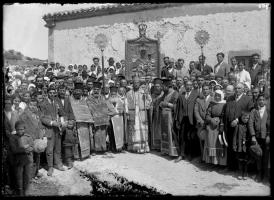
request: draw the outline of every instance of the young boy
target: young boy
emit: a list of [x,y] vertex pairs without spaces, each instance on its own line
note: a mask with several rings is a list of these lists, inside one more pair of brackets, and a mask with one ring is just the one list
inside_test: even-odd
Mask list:
[[28,192],[29,188],[29,184],[32,177],[33,153],[32,155],[33,149],[33,140],[31,136],[27,133],[25,133],[25,126],[24,122],[19,120],[15,124],[16,133],[15,135],[11,135],[10,140],[10,144],[11,150],[14,156],[15,178],[16,176],[17,189],[18,195],[23,196],[25,196]]
[[244,111],[243,111],[239,122],[235,130],[233,138],[233,149],[236,153],[236,156],[238,161],[239,171],[240,173],[238,177],[239,180],[246,180],[247,164],[248,159],[247,146],[246,147],[247,139],[248,124],[249,118],[249,113]]

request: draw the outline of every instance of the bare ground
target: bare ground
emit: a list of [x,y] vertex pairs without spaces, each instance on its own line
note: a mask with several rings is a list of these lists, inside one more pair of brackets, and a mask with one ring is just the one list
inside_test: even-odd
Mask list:
[[33,195],[72,195],[91,195],[93,191],[90,180],[83,176],[82,173],[89,174],[97,174],[100,179],[109,183],[115,184],[116,180],[109,176],[110,173],[115,173],[124,178],[135,183],[149,187],[153,187],[163,194],[180,195],[221,195],[228,196],[232,195],[255,196],[261,196],[270,195],[270,186],[265,184],[255,182],[253,179],[249,178],[246,180],[238,180],[235,176],[235,172],[225,172],[213,166],[199,163],[198,160],[188,161],[183,161],[176,163],[168,156],[160,156],[159,152],[154,152],[146,154],[135,154],[127,152],[117,154],[97,155],[83,161],[75,161],[74,166],[71,170],[62,171],[54,170],[53,177],[48,177],[44,169],[39,170],[44,174],[41,183],[33,185],[33,189],[30,194]]

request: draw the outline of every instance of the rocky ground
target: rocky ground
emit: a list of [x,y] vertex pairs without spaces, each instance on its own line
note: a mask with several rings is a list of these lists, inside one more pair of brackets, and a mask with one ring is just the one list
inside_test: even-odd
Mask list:
[[192,195],[221,195],[228,196],[233,195],[254,196],[259,196],[270,195],[270,185],[255,182],[251,177],[246,180],[238,180],[235,173],[230,172],[226,172],[221,169],[208,165],[199,163],[198,159],[191,161],[182,161],[176,164],[169,156],[161,156],[158,152],[154,152],[146,154],[135,154],[127,152],[117,154],[97,155],[83,161],[75,161],[74,166],[71,170],[62,171],[54,170],[52,178],[46,175],[46,170],[42,169],[40,171],[44,176],[36,183],[32,183],[30,195],[87,195],[110,194],[114,192],[116,194],[129,194],[130,189],[134,190],[134,194],[139,194],[142,190],[150,194]]

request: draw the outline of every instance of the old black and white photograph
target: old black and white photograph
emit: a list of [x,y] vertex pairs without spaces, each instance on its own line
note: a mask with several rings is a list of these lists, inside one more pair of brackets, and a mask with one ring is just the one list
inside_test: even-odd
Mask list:
[[55,3],[16,3],[3,5],[3,41],[2,94],[2,176],[1,189],[3,197],[49,197],[78,196],[104,197],[217,196],[271,196],[270,171],[270,141],[271,135],[270,107],[271,30],[271,4],[266,3],[74,3],[59,4]]

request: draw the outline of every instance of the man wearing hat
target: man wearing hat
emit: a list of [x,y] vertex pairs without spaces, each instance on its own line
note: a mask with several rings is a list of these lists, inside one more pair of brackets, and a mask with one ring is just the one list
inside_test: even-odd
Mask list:
[[163,90],[164,94],[159,105],[161,114],[160,120],[161,128],[161,150],[162,154],[166,154],[172,157],[177,156],[179,155],[177,151],[177,147],[175,145],[175,140],[177,139],[173,128],[173,120],[174,122],[173,115],[176,103],[178,98],[178,92],[172,88],[172,80],[170,79],[164,78],[162,79],[163,83]]
[[228,74],[230,71],[230,66],[225,62],[224,61],[224,57],[225,57],[224,53],[221,52],[216,54],[218,63],[214,66],[214,70],[213,70],[216,76],[217,75],[218,75],[222,77],[228,76]]
[[62,124],[60,120],[61,117],[64,116],[64,111],[59,106],[54,97],[56,93],[55,88],[49,87],[47,90],[48,96],[40,105],[41,115],[41,119],[42,123],[45,127],[46,131],[45,130],[46,134],[45,134],[48,139],[48,144],[46,150],[47,159],[48,167],[48,176],[52,176],[53,172],[53,170],[54,164],[56,169],[63,171],[65,170],[63,167],[61,159],[61,132]]
[[94,82],[93,83],[93,90],[92,95],[88,96],[87,101],[86,101],[94,121],[94,128],[91,136],[91,147],[92,155],[95,155],[96,150],[97,151],[101,152],[107,150],[106,143],[108,126],[110,125],[110,116],[115,116],[116,112],[113,105],[109,103],[101,93],[102,83],[97,81],[96,81]]
[[[93,120],[88,108],[86,101],[82,98],[83,88],[83,82],[75,82],[75,86],[72,94],[64,104],[64,110],[67,116],[65,120],[66,122],[67,120],[65,132],[63,138],[63,146],[65,154],[65,159],[68,166],[70,169],[73,165],[73,160],[81,158],[82,159],[89,158],[91,149],[90,142],[90,135],[92,130],[91,126],[93,122]],[[76,137],[78,132],[78,138]]]
[[151,97],[149,93],[145,93],[145,91],[140,88],[140,79],[138,76],[134,76],[133,79],[133,89],[128,92],[127,92],[126,96],[128,101],[128,110],[129,114],[128,123],[129,131],[128,146],[128,150],[139,153],[145,153],[150,151],[148,143],[148,121],[147,110],[150,109],[152,101]]
[[150,145],[151,149],[160,151],[161,145],[161,130],[160,119],[161,111],[159,105],[162,99],[162,97],[164,94],[164,92],[162,90],[162,80],[159,78],[155,78],[153,81],[153,91],[152,98],[151,125]]

